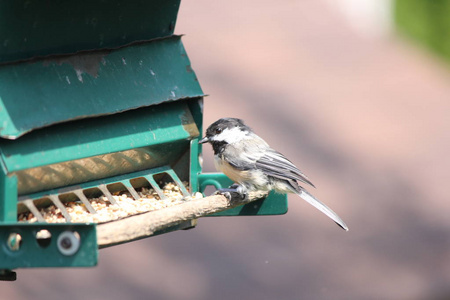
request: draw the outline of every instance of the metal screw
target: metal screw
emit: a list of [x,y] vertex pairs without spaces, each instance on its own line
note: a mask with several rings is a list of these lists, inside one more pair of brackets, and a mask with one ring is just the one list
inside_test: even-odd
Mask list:
[[11,233],[8,237],[7,241],[7,245],[10,250],[13,251],[17,251],[19,250],[21,245],[22,239],[21,235],[17,233]]
[[77,232],[67,231],[63,231],[59,236],[57,240],[57,245],[58,249],[63,255],[70,256],[74,255],[78,250],[80,246],[80,236]]
[[72,243],[70,239],[67,237],[65,237],[61,239],[60,243],[62,248],[66,249],[70,249],[72,247]]

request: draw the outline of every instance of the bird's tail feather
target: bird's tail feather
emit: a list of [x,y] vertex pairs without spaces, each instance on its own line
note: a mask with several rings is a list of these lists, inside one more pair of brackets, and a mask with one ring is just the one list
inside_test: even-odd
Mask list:
[[315,207],[330,218],[339,226],[343,229],[347,231],[348,231],[348,227],[347,226],[341,218],[332,210],[324,204],[318,200],[304,189],[301,189],[297,194],[303,199]]

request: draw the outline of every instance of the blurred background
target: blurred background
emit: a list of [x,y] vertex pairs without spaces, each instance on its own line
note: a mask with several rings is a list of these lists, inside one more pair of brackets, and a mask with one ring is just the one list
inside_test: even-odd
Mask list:
[[[176,31],[181,34],[191,61],[205,93],[205,126],[222,117],[241,117],[275,148],[286,155],[309,176],[317,188],[311,192],[335,210],[348,224],[350,231],[344,232],[322,214],[296,196],[289,196],[289,213],[282,216],[207,218],[201,219],[196,229],[171,233],[99,251],[99,266],[91,269],[35,269],[19,270],[17,282],[0,284],[1,299],[348,299],[450,299],[450,205],[447,178],[450,167],[448,156],[450,148],[450,74],[448,60],[450,56],[450,1],[402,0],[358,0],[218,1],[182,1]],[[204,170],[213,171],[211,148],[208,144],[204,149]]]

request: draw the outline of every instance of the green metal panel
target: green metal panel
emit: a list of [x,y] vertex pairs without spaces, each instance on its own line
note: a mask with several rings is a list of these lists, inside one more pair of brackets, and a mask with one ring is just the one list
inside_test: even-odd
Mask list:
[[[255,215],[278,215],[287,213],[288,207],[288,199],[286,194],[277,194],[272,192],[264,199],[259,200],[230,209],[210,215],[213,216],[231,216],[244,215],[248,216]],[[210,185],[214,186],[216,189],[227,188],[234,183],[225,175],[221,173],[205,173],[199,175],[198,180],[199,178],[200,190],[203,192],[206,187]]]
[[7,176],[5,170],[0,170],[0,223],[7,222],[13,222],[17,220],[17,206],[16,202],[17,198],[17,177],[13,175]]
[[[198,179],[197,179],[202,170],[202,166],[201,166],[199,157],[201,156],[202,145],[198,143],[199,139],[200,138],[196,138],[191,141],[190,162],[190,168],[189,172],[191,191],[194,192],[198,192],[199,190]],[[202,132],[203,112],[203,98],[198,99],[200,100],[194,101],[196,100],[190,101],[189,106],[190,110],[198,129],[200,134]]]
[[152,145],[169,143],[178,140],[188,140],[193,135],[199,136],[197,130],[188,128],[182,124],[189,117],[189,111],[185,102],[179,101],[162,105],[152,106],[120,114],[71,122],[33,131],[16,141],[0,139],[0,146],[1,156],[8,172],[12,172],[24,169],[53,164],[70,160],[120,151]]
[[190,176],[190,183],[191,191],[194,192],[198,192],[199,190],[199,183],[197,178],[198,176],[201,172],[201,168],[199,164],[199,151],[200,147],[198,145],[199,138],[196,138],[191,141],[190,154]]
[[83,50],[114,48],[128,44],[135,41],[146,40],[172,35],[175,26],[180,0],[83,0],[79,1],[61,0],[44,1],[36,0],[1,0],[0,5],[0,62],[20,60],[42,55],[74,53]]
[[180,99],[202,96],[203,92],[192,69],[179,36],[140,44],[109,52],[104,51],[78,55],[44,59],[30,63],[13,64],[0,66],[0,136],[13,139],[31,130],[69,120],[108,114]]
[[[4,269],[12,269],[26,267],[85,267],[96,266],[98,254],[95,225],[93,224],[39,224],[15,223],[13,224],[0,224],[0,267]],[[80,237],[80,248],[72,255],[64,255],[58,249],[57,243],[59,235],[65,231],[74,231],[78,233]],[[51,237],[49,245],[40,245],[37,240],[36,233],[42,229],[49,230]],[[8,241],[11,233],[16,233],[21,235],[21,242],[15,241],[18,250],[12,250],[8,245]]]

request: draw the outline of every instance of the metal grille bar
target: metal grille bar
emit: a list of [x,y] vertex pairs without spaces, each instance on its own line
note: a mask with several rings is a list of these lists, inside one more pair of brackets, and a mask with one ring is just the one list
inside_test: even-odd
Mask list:
[[[32,195],[24,196],[19,198],[19,203],[23,203],[29,211],[35,215],[38,222],[46,222],[43,216],[39,211],[34,201],[47,198],[59,209],[67,222],[71,223],[71,217],[66,208],[63,202],[70,201],[65,199],[66,197],[58,197],[61,195],[69,195],[71,194],[83,203],[89,213],[96,214],[97,212],[91,204],[83,191],[90,189],[98,189],[108,200],[113,205],[120,205],[107,186],[118,184],[122,184],[135,200],[141,199],[141,197],[132,183],[132,179],[144,178],[162,201],[168,198],[153,177],[160,174],[167,174],[175,184],[179,187],[183,197],[189,197],[189,193],[176,173],[170,167],[162,167],[160,168],[152,169],[114,177],[80,185],[57,190],[53,190],[46,193],[39,193]],[[73,197],[67,197],[68,199],[73,199]]]

